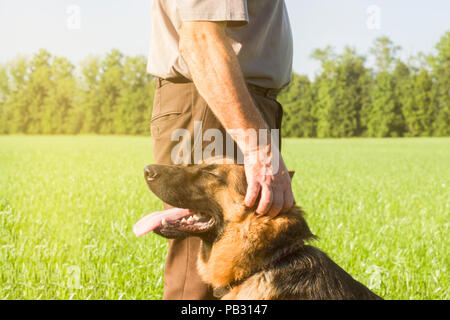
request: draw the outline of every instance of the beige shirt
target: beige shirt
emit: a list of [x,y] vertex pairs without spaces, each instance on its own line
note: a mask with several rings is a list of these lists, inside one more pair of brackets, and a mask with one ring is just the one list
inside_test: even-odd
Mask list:
[[284,0],[153,0],[152,9],[152,28],[150,49],[147,72],[164,79],[174,79],[183,77],[192,80],[187,66],[178,49],[179,33],[182,21],[227,21],[227,32],[231,39],[233,48],[237,55],[245,78],[248,83],[268,88],[282,88],[290,82],[292,70],[293,46],[289,18]]

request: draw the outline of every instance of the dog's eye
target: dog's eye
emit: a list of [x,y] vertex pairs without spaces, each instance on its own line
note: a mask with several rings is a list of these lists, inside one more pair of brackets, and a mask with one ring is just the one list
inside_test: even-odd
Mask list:
[[208,171],[202,171],[205,173],[209,175],[214,177],[214,178],[222,183],[225,183],[225,181],[221,176],[216,174],[216,173]]

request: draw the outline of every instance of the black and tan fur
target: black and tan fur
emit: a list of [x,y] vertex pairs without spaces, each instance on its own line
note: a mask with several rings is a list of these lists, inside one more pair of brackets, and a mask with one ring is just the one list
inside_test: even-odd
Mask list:
[[202,247],[198,259],[198,270],[204,281],[223,293],[222,299],[380,299],[379,297],[349,275],[320,250],[303,242],[314,238],[303,216],[302,210],[296,206],[274,218],[255,214],[255,208],[246,208],[243,203],[247,185],[243,167],[233,164],[203,164],[188,166],[175,166],[153,165],[146,167],[145,174],[152,177],[147,183],[152,191],[161,199],[172,206],[191,209],[213,218],[215,222],[213,227],[206,232],[192,233],[171,228],[160,227],[156,232],[161,235],[170,238],[192,236],[199,236],[202,240]]

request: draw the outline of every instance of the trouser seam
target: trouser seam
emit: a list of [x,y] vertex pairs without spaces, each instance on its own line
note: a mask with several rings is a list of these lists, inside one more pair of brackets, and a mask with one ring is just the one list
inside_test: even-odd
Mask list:
[[185,295],[186,284],[187,274],[189,269],[190,251],[190,240],[188,237],[186,243],[187,249],[186,247],[187,256],[185,268],[183,286],[181,299],[184,299]]

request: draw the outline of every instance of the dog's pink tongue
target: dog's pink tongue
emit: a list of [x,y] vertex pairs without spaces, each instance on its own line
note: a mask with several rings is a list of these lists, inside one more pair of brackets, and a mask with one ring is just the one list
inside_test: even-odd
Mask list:
[[133,230],[136,236],[139,237],[144,235],[154,230],[159,227],[162,223],[163,219],[167,221],[172,221],[177,220],[184,217],[193,214],[189,209],[173,208],[159,212],[155,212],[146,216],[140,220],[134,225]]

